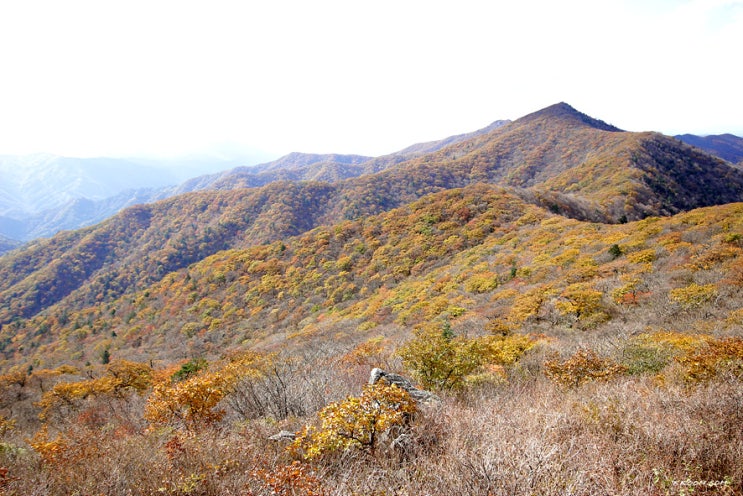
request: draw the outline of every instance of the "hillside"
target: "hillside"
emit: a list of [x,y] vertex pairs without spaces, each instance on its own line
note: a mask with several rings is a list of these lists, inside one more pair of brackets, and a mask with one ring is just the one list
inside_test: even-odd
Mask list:
[[[681,331],[684,326],[677,318],[684,306],[674,306],[668,292],[699,280],[726,298],[700,312],[722,321],[737,307],[741,249],[743,204],[733,204],[667,218],[654,218],[622,225],[602,225],[571,220],[530,205],[503,189],[477,184],[464,189],[441,192],[385,214],[316,229],[304,235],[246,249],[224,251],[164,277],[139,282],[141,289],[130,295],[96,302],[92,294],[80,309],[58,304],[29,320],[5,325],[0,336],[7,365],[27,360],[54,367],[70,359],[96,362],[103,346],[114,356],[141,361],[198,355],[217,356],[232,346],[252,345],[272,348],[292,335],[322,340],[328,333],[358,339],[354,329],[373,329],[381,325],[387,332],[404,333],[404,329],[445,318],[455,327],[500,319],[514,331],[542,329],[551,335],[561,328],[613,328],[614,324],[632,322],[632,329],[673,327]],[[565,303],[581,304],[585,295],[596,295],[588,310],[567,311]],[[148,264],[129,268],[134,273],[171,272]],[[94,285],[102,294],[108,289],[100,279]],[[611,246],[617,245],[623,256],[610,255]],[[663,312],[652,313],[649,308],[666,308]],[[633,295],[631,303],[624,302],[625,295]],[[143,228],[147,219],[137,218]]]
[[[273,182],[263,187],[197,192],[130,209],[97,226],[81,231],[62,233],[49,240],[34,243],[21,252],[0,259],[0,324],[31,316],[59,302],[75,310],[92,301],[107,301],[160,280],[166,274],[183,268],[221,250],[271,242],[302,233],[315,227],[372,216],[407,204],[428,194],[483,182],[513,187],[510,191],[522,200],[577,219],[614,222],[675,213],[703,206],[743,200],[743,172],[670,138],[651,133],[628,133],[579,113],[565,104],[558,104],[473,138],[405,162],[384,171],[332,183],[304,182]],[[307,159],[296,156],[295,160],[326,160],[320,156]],[[364,161],[359,157],[349,157],[348,162]]]
[[[567,104],[558,104],[518,120],[517,124],[508,127],[509,121],[497,121],[480,130],[435,141],[413,145],[401,151],[375,158],[352,155],[293,153],[274,161],[251,167],[239,167],[219,173],[194,178],[175,186],[152,188],[163,182],[176,183],[176,175],[204,169],[208,162],[193,159],[171,164],[167,170],[157,161],[129,161],[102,159],[69,159],[47,156],[28,161],[33,167],[12,167],[21,158],[5,157],[6,175],[12,170],[15,178],[6,182],[0,194],[6,207],[4,215],[0,215],[0,233],[11,239],[25,241],[95,224],[134,204],[147,203],[189,192],[211,189],[255,188],[279,181],[316,181],[337,182],[404,166],[425,163],[439,168],[454,160],[461,169],[450,176],[446,187],[463,186],[479,179],[498,184],[534,188],[529,197],[551,208],[562,205],[567,215],[599,221],[641,218],[647,215],[670,214],[690,208],[739,200],[739,178],[704,155],[690,156],[690,151],[660,135],[623,133],[617,128],[578,112]],[[102,177],[101,173],[114,165],[125,166],[127,178]],[[718,138],[719,146],[708,145],[710,153],[737,146],[727,135]],[[711,182],[703,187],[712,191],[707,199],[696,189],[699,175],[708,175]],[[658,171],[664,167],[677,171],[674,185],[663,186],[669,170]],[[26,172],[22,184],[30,193],[22,193],[16,175],[25,168]],[[451,147],[451,155],[436,153]],[[67,180],[56,176],[66,169]],[[695,178],[681,185],[677,182],[691,177]],[[600,132],[616,133],[609,139]],[[722,182],[732,179],[727,190]],[[70,186],[48,188],[59,183]],[[152,172],[164,177],[153,179]],[[396,175],[392,180],[407,180]],[[642,157],[639,163],[630,157]],[[46,174],[42,185],[40,174]],[[359,206],[348,206],[354,212]],[[715,199],[719,191],[724,196]]]
[[179,193],[210,189],[230,189],[262,186],[272,182],[285,180],[298,181],[316,181],[335,182],[381,171],[416,157],[431,153],[456,143],[469,140],[489,133],[511,122],[499,120],[482,129],[469,133],[452,136],[439,140],[411,145],[400,151],[378,157],[367,157],[354,155],[292,153],[271,162],[250,167],[240,167],[218,174],[195,178],[180,185],[174,192]]
[[[743,494],[743,207],[740,171],[726,162],[657,133],[627,133],[560,103],[513,122],[367,174],[332,182],[277,181],[258,187],[200,191],[132,207],[95,226],[57,234],[0,257],[0,490],[4,494],[229,494],[331,496],[351,494],[687,494]],[[352,167],[368,162],[335,156],[331,163]],[[328,164],[331,158],[296,155],[292,160]]]
[[650,215],[667,215],[698,207],[743,200],[743,173],[728,164],[668,137],[655,133],[630,133],[584,115],[566,104],[561,103],[526,116],[487,134],[402,163],[377,175],[359,178],[351,187],[354,191],[344,205],[352,212],[368,212],[365,203],[391,204],[402,199],[409,202],[421,194],[481,182],[526,189],[544,206],[558,210],[564,207],[566,214],[582,219],[616,222],[643,218]]
[[29,156],[0,156],[0,176],[2,180],[2,194],[0,194],[0,215],[15,218],[19,215],[37,213],[62,206],[72,200],[83,198],[94,200],[106,198],[128,189],[163,186],[177,182],[175,173],[160,168],[147,166],[130,160],[101,158],[95,159],[70,158],[51,155],[33,155]]
[[743,164],[743,138],[730,134],[699,136],[688,134],[674,136],[678,139],[690,145],[700,148],[708,153],[734,164]]
[[0,235],[0,255],[1,255],[11,250],[20,246],[22,244],[17,241],[10,239]]
[[[136,159],[127,160],[106,158],[80,159],[45,155],[0,157],[0,234],[12,239],[25,241],[51,236],[62,230],[71,230],[99,223],[127,207],[143,203],[149,203],[185,193],[209,189],[230,189],[262,186],[279,181],[323,181],[334,182],[387,168],[409,159],[485,133],[503,125],[509,121],[497,121],[475,132],[453,136],[440,140],[417,144],[395,153],[375,158],[353,155],[292,153],[273,161],[251,166],[235,166],[236,160],[217,156],[193,157],[174,160]],[[113,169],[125,171],[124,176],[109,173]],[[216,169],[223,171],[202,176],[204,171]],[[245,156],[243,161],[250,161],[253,156]]]

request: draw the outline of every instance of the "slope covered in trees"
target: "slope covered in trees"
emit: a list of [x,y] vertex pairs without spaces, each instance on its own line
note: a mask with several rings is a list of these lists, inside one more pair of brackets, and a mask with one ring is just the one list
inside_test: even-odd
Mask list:
[[[688,480],[714,484],[735,494],[743,474],[739,456],[743,365],[743,202],[621,224],[602,224],[571,219],[527,203],[503,188],[480,184],[433,194],[389,212],[322,227],[268,244],[222,251],[133,293],[73,310],[56,304],[37,315],[3,326],[0,386],[1,485],[23,494],[43,485],[51,495],[75,490],[111,493],[217,494],[249,488],[255,494],[336,494],[388,487],[378,470],[394,473],[399,490],[471,494],[497,489],[518,494],[537,489],[550,495],[567,484],[573,494],[593,494],[616,489],[625,494],[642,494]],[[407,374],[441,398],[435,408],[415,404],[402,390],[382,384],[362,388],[372,366]],[[281,428],[296,432],[297,440],[285,446],[266,439]],[[616,477],[590,477],[598,470]],[[457,461],[442,469],[441,459]]]
[[730,134],[700,136],[688,134],[674,136],[678,139],[690,145],[695,146],[709,153],[734,164],[743,164],[743,138]]
[[[199,192],[127,210],[98,226],[59,235],[0,258],[0,492],[12,494],[390,494],[682,494],[691,484],[701,494],[743,492],[743,394],[743,202],[715,204],[737,198],[739,176],[732,166],[658,134],[624,132],[560,104],[484,134],[366,176],[331,183],[277,182],[258,188]],[[403,375],[436,394],[421,404],[388,380],[366,386],[372,366]]]
[[[190,193],[150,205],[132,207],[100,225],[41,241],[0,260],[0,323],[7,324],[18,318],[27,318],[57,303],[75,310],[95,301],[106,302],[159,280],[168,272],[179,270],[221,250],[270,242],[344,220],[356,220],[401,206],[428,194],[477,183],[506,184],[521,199],[574,218],[601,221],[627,221],[651,215],[665,215],[698,207],[743,199],[743,172],[670,138],[650,133],[628,133],[579,113],[566,104],[558,104],[511,123],[379,172],[330,184],[314,182],[275,182],[259,188]],[[363,157],[335,157],[350,164],[363,162]],[[325,160],[322,156],[296,157],[294,162]]]
[[732,204],[668,218],[650,218],[630,224],[610,225],[582,222],[562,217],[528,204],[500,188],[476,185],[462,189],[442,192],[381,215],[319,228],[306,234],[261,246],[223,251],[129,295],[72,309],[64,304],[53,306],[33,318],[5,325],[1,334],[7,366],[25,362],[59,366],[71,355],[88,362],[98,361],[103,349],[121,358],[145,360],[204,355],[215,357],[231,347],[254,346],[271,348],[293,335],[322,342],[329,335],[356,337],[353,330],[390,326],[387,331],[405,335],[405,329],[433,322],[451,322],[454,328],[496,321],[510,332],[540,329],[553,333],[556,328],[607,328],[632,319],[637,327],[677,325],[676,316],[687,308],[683,302],[675,305],[671,290],[703,287],[700,304],[711,315],[718,315],[721,322],[736,308],[740,274],[741,204]]

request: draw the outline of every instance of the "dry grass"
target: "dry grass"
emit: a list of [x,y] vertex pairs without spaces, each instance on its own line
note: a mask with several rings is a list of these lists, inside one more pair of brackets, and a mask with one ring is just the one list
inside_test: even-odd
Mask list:
[[[144,397],[115,402],[92,399],[69,418],[51,427],[47,441],[59,440],[59,448],[44,458],[26,442],[38,426],[26,421],[7,433],[0,447],[0,494],[13,495],[272,495],[519,495],[593,495],[597,494],[642,495],[711,494],[743,494],[743,377],[736,368],[722,368],[710,381],[686,381],[682,363],[664,357],[662,376],[655,368],[656,362],[642,362],[644,372],[634,375],[624,374],[566,386],[547,378],[544,364],[555,351],[568,358],[580,347],[593,347],[602,355],[622,360],[622,346],[606,346],[607,340],[600,335],[566,336],[534,348],[515,366],[507,369],[507,381],[483,383],[443,396],[441,404],[424,408],[414,417],[407,437],[393,448],[383,445],[374,451],[350,450],[310,462],[294,460],[283,444],[267,438],[282,429],[298,431],[321,406],[303,396],[306,416],[273,420],[269,417],[241,416],[237,410],[228,411],[224,422],[190,434],[173,428],[150,429],[141,419]],[[365,379],[363,371],[323,361],[323,375],[311,389],[332,389],[330,402],[341,394],[358,394]],[[307,387],[307,377],[288,375]]]

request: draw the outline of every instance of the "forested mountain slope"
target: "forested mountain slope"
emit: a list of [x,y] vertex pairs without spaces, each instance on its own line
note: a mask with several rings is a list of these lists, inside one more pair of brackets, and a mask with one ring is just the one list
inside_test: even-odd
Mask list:
[[[98,225],[37,241],[0,257],[0,494],[308,494],[680,494],[691,486],[701,494],[743,494],[743,207],[740,171],[731,164],[657,133],[628,133],[559,104],[500,127],[361,176],[331,181],[275,181],[260,187],[199,191],[128,209]],[[364,158],[335,158],[332,166],[364,167]],[[330,164],[324,157],[297,156],[291,160]]]
[[193,356],[218,356],[229,349],[249,346],[267,350],[283,346],[299,347],[329,339],[353,341],[375,328],[392,337],[404,337],[409,328],[434,322],[450,322],[459,333],[471,325],[483,327],[491,320],[511,332],[555,332],[559,329],[615,329],[617,325],[634,329],[695,326],[703,312],[709,322],[725,320],[740,302],[743,279],[743,203],[701,209],[667,218],[654,217],[632,223],[608,225],[572,220],[528,204],[498,186],[473,185],[466,188],[440,192],[384,214],[315,229],[305,234],[265,245],[223,251],[128,294],[105,301],[92,301],[74,308],[67,303],[53,305],[32,318],[4,325],[0,339],[6,366],[28,362],[47,367],[66,363],[71,355],[75,362],[98,360],[104,348],[112,356],[136,360],[172,360]]
[[688,134],[674,136],[678,139],[686,143],[697,147],[711,154],[719,157],[734,164],[743,164],[743,138],[730,134],[700,136]]
[[[405,206],[429,194],[486,182],[509,187],[502,193],[519,202],[536,205],[578,220],[625,222],[653,215],[667,215],[703,206],[743,200],[743,171],[670,138],[652,133],[629,133],[584,115],[565,104],[557,104],[511,123],[379,172],[332,183],[305,181],[274,182],[259,188],[241,188],[190,193],[156,203],[133,207],[94,227],[57,235],[0,258],[0,323],[5,325],[34,316],[55,305],[68,313],[96,304],[109,304],[124,295],[147,288],[172,272],[179,271],[222,250],[244,249],[297,236],[321,225],[330,226],[346,221],[363,222],[365,218]],[[363,157],[334,158],[352,164],[365,161]],[[295,160],[326,160],[296,156]]]

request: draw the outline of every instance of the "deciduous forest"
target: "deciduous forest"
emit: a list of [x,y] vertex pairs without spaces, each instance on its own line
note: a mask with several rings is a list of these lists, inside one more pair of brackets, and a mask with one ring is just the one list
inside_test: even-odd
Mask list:
[[[442,494],[743,494],[743,200],[743,172],[733,164],[669,137],[654,133],[628,133],[560,104],[401,161],[357,158],[350,164],[361,172],[325,181],[276,181],[252,188],[237,182],[128,209],[99,225],[38,240],[0,258],[0,494],[343,495]],[[415,386],[413,393],[389,378],[401,375]],[[370,382],[372,369],[381,369],[389,377]]]

